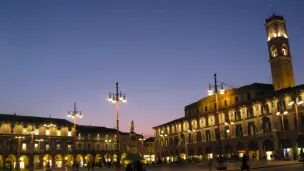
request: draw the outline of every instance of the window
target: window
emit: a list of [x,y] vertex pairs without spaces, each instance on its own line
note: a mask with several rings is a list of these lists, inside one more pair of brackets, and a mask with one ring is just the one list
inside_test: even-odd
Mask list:
[[235,103],[238,103],[238,96],[235,96]]
[[206,130],[205,135],[206,133],[206,141],[211,141],[211,137],[210,130]]
[[229,113],[227,113],[229,112],[225,113],[225,122],[229,122]]
[[56,144],[56,149],[59,150],[60,150],[60,146],[61,148],[60,144]]
[[72,136],[72,132],[70,131],[68,131],[68,136]]
[[22,143],[22,151],[28,150],[27,149],[27,144],[26,143]]
[[72,151],[72,145],[70,144],[68,144],[68,151]]
[[35,129],[35,135],[39,135],[39,130],[37,129]]
[[269,112],[269,105],[268,104],[264,104],[262,107],[262,115],[268,114]]
[[188,136],[188,143],[191,144],[193,142],[191,133],[189,133]]
[[251,107],[252,108],[248,108],[247,111],[247,118],[253,118],[254,117],[253,112],[253,108]]
[[241,115],[240,111],[236,111],[235,114],[235,121],[240,121],[241,119]]
[[241,124],[237,124],[239,125],[236,125],[235,129],[236,127],[236,137],[242,137],[243,135],[242,129],[242,125]]
[[271,46],[270,50],[272,58],[273,57],[277,57],[278,56],[278,52],[276,47],[274,44],[273,46]]
[[61,136],[61,130],[57,130],[57,136]]
[[50,135],[50,130],[46,130],[46,135]]
[[289,130],[289,125],[287,116],[284,116],[284,130]]
[[197,142],[202,142],[201,132],[197,132],[196,135],[197,133]]
[[283,44],[281,45],[282,53],[284,56],[288,56],[288,48],[286,44]]
[[227,100],[224,100],[224,106],[227,106]]
[[216,128],[215,131],[215,137],[217,141],[220,139],[220,134],[218,128]]
[[251,98],[251,97],[250,93],[247,93],[247,100],[250,100]]
[[256,133],[254,122],[249,122],[248,125],[248,135],[255,135]]

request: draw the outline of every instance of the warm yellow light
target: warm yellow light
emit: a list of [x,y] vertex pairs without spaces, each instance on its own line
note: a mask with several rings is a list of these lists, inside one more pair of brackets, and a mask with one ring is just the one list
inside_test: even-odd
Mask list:
[[294,104],[294,101],[291,101],[287,104],[290,106]]
[[227,133],[231,132],[229,131],[231,130],[226,130]]
[[284,111],[284,113],[282,114],[287,115],[288,113],[288,111]]
[[234,124],[234,122],[231,122],[231,124]]
[[280,112],[277,112],[276,115],[280,115]]

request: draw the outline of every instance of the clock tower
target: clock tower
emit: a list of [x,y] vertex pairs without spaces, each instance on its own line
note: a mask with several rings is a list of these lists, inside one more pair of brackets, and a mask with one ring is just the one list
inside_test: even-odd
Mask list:
[[289,42],[286,29],[286,23],[283,16],[273,15],[266,19],[266,24],[265,24],[267,35],[268,46],[269,56],[269,60],[271,68],[272,75],[272,79],[275,91],[286,88],[295,86],[295,82],[292,64],[292,58],[290,53]]

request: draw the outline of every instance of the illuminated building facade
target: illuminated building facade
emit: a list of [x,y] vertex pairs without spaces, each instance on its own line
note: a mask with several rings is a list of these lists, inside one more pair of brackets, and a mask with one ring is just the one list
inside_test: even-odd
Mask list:
[[[39,168],[46,166],[49,162],[52,168],[62,168],[66,166],[70,167],[75,159],[79,163],[81,167],[85,166],[90,162],[95,163],[95,166],[109,166],[117,161],[116,148],[116,129],[113,129],[104,127],[77,125],[76,137],[74,134],[74,124],[64,119],[38,117],[32,116],[11,115],[7,114],[0,114],[0,168],[8,167],[9,164],[14,168],[19,165],[21,169],[30,167]],[[120,151],[122,155],[122,160],[126,155],[127,150],[126,147],[129,141],[129,133],[120,132]],[[74,151],[73,149],[73,143],[76,139],[76,146]],[[138,139],[138,148],[141,148],[141,143]],[[139,138],[141,136],[136,134]]]
[[[167,161],[173,161],[181,159],[194,159],[201,160],[218,157],[220,149],[224,158],[228,158],[241,156],[245,153],[249,154],[250,159],[265,159],[270,160],[275,157],[288,158],[299,155],[304,149],[304,138],[302,134],[304,130],[304,111],[302,99],[304,98],[304,85],[300,85],[296,86],[293,72],[292,61],[286,27],[286,22],[282,16],[274,15],[266,19],[265,23],[269,52],[269,60],[272,74],[273,84],[267,84],[255,83],[241,87],[226,90],[223,94],[218,93],[214,95],[203,98],[189,105],[185,106],[185,116],[181,118],[162,124],[153,128],[155,139],[155,152],[158,160]],[[216,103],[216,95],[218,96],[218,103]],[[221,146],[217,143],[220,138]]]

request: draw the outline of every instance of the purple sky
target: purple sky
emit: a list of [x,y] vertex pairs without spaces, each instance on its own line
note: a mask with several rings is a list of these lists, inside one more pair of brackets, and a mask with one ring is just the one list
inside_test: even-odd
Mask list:
[[152,135],[152,127],[184,116],[184,106],[196,101],[207,94],[208,85],[213,79],[213,72],[217,73],[220,80],[231,85],[243,85],[255,82],[270,83],[270,67],[268,61],[266,34],[264,26],[265,18],[272,14],[270,4],[274,4],[275,12],[283,15],[287,21],[287,27],[297,84],[304,83],[304,77],[300,75],[304,60],[302,51],[304,39],[303,33],[304,1],[258,1],[254,0],[250,1],[193,1],[164,0],[136,1],[64,1],[60,0],[44,1],[0,1],[0,113],[41,116],[48,117],[50,113],[52,117],[65,118],[68,110],[73,110],[73,103],[77,101],[77,107],[83,111],[84,119],[78,120],[78,124],[115,127],[115,105],[107,101],[108,91],[115,92],[115,82],[120,82],[120,89],[127,93],[128,103],[120,105],[120,127],[122,131],[128,131],[131,120],[135,121],[135,131],[148,136]]

